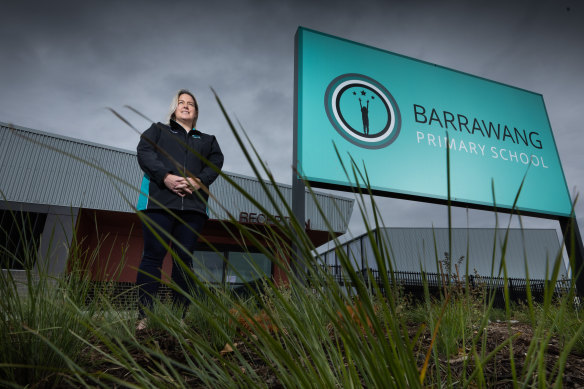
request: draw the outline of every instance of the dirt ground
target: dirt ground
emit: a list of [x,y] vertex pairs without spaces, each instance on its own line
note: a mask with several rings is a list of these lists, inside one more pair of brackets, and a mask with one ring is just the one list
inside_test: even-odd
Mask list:
[[[534,335],[531,327],[525,324],[517,323],[492,322],[487,328],[486,355],[512,336],[513,340],[511,345],[504,346],[484,368],[484,374],[487,386],[494,388],[513,388],[513,380],[509,347],[512,347],[514,357],[515,371],[522,372],[529,346]],[[427,374],[427,383],[432,380],[436,367],[446,372],[449,368],[452,376],[455,381],[473,370],[472,361],[468,361],[465,350],[459,350],[459,355],[448,358],[439,358],[439,366],[436,366],[434,357],[430,358]],[[139,331],[137,335],[141,342],[156,342],[162,351],[168,356],[179,361],[183,360],[182,351],[178,342],[175,338],[163,332],[148,329]],[[265,384],[270,388],[279,388],[283,387],[272,370],[262,359],[249,348],[245,346],[247,339],[242,338],[238,348],[248,361],[250,366],[256,366],[256,373],[262,378],[261,382]],[[567,359],[562,382],[564,388],[584,388],[584,355],[570,354]],[[88,355],[88,361],[92,361],[97,371],[105,371],[125,380],[129,380],[130,375],[123,369],[103,363],[101,355],[94,352]],[[559,359],[561,349],[557,340],[553,338],[547,347],[545,365],[549,375],[555,375],[553,370]],[[419,368],[423,365],[426,352],[430,346],[431,334],[427,333],[420,335],[417,346]],[[135,351],[133,357],[141,366],[146,367],[152,364],[152,360],[139,351]],[[193,388],[201,388],[206,387],[198,379],[192,378],[188,385]],[[416,331],[418,326],[412,326],[412,337]]]
[[[531,326],[520,323],[492,322],[487,328],[486,355],[513,336],[512,343],[503,347],[487,365],[484,369],[484,375],[489,388],[513,388],[513,378],[510,354],[510,348],[512,348],[514,365],[518,376],[523,369],[530,344],[534,335]],[[562,388],[584,388],[584,356],[572,353],[567,357],[563,377]],[[547,347],[545,364],[548,377],[555,376],[554,367],[557,363],[562,351],[557,340],[552,338]],[[450,367],[453,377],[462,377],[465,359],[467,358],[464,351],[460,350],[460,355],[445,359],[440,359],[442,369]],[[430,341],[429,337],[423,340],[423,345],[418,349],[427,349]],[[467,367],[467,371],[472,370],[472,362]],[[431,359],[431,366],[435,360]]]

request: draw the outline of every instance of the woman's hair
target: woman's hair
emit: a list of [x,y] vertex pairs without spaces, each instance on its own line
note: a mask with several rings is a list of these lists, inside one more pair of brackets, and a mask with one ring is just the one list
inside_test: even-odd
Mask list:
[[195,106],[195,116],[192,125],[193,129],[195,127],[198,117],[199,110],[197,100],[194,95],[188,90],[184,89],[180,89],[174,96],[171,103],[169,112],[167,118],[170,125],[170,120],[176,120],[175,113],[178,106],[179,97],[183,94],[187,94],[193,98]]

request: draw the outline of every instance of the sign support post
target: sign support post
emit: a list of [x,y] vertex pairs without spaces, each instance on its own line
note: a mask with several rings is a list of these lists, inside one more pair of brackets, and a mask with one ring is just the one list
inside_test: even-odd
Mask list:
[[[293,133],[293,150],[292,173],[292,207],[293,215],[301,228],[305,228],[305,186],[300,174],[301,174],[298,162],[298,83],[298,31],[295,37],[295,48],[294,63],[295,69],[294,74]],[[299,280],[304,281],[305,265],[300,248],[297,243],[292,240],[291,251],[291,266],[293,273],[297,276]],[[301,240],[296,235],[296,242]]]
[[572,277],[575,281],[577,295],[581,297],[584,296],[584,247],[582,239],[575,215],[568,217],[560,217],[559,220],[567,252],[573,266],[572,270]]

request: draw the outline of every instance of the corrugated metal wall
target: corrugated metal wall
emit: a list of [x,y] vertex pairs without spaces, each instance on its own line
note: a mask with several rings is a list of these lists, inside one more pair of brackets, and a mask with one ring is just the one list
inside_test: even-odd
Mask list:
[[[449,250],[448,228],[385,228],[375,232],[378,242],[385,242],[395,271],[418,272],[423,269],[427,272],[437,273],[437,261],[444,261],[446,252],[451,252],[453,270],[460,257],[465,256],[460,265],[460,276],[465,275],[467,263],[469,275],[491,276],[494,267],[494,276],[497,276],[503,255],[504,236],[508,233],[507,245],[504,251],[508,277],[526,278],[526,261],[530,279],[546,279],[546,270],[551,273],[552,265],[560,252],[561,262],[560,275],[567,275],[567,270],[560,251],[560,245],[556,231],[552,229],[521,229],[499,230],[484,228],[477,229],[451,228],[452,246]],[[357,268],[377,268],[368,236],[364,235],[345,244],[345,248],[354,260]],[[326,264],[337,265],[335,251],[328,251],[326,255]]]
[[125,151],[40,132],[17,127],[9,128],[5,125],[0,125],[0,188],[7,201],[74,207],[84,207],[93,209],[123,211],[128,212],[131,208],[128,202],[134,203],[137,197],[136,186],[140,179],[140,175],[135,156]]
[[[137,163],[135,152],[115,148],[0,123],[0,188],[7,201],[126,212],[132,212],[138,197],[138,189],[143,174]],[[345,233],[353,206],[353,199],[317,193],[317,198],[335,232]],[[211,187],[211,192],[231,214],[238,218],[240,212],[261,213],[256,207],[223,179],[219,178]],[[275,209],[257,179],[234,174],[226,173],[240,186],[273,213]],[[323,217],[319,216],[313,198],[307,193],[306,216],[314,230],[327,230]],[[227,219],[227,213],[212,199],[209,205],[212,218]],[[278,188],[282,191],[287,202],[291,203],[291,186],[279,184]],[[276,197],[274,188],[269,184],[268,191]],[[277,201],[277,205],[281,207],[283,202]]]

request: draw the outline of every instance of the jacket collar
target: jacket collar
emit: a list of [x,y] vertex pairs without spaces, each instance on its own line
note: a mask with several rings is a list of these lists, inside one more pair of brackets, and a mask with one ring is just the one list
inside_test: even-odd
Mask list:
[[[179,123],[172,119],[170,119],[170,123],[169,123],[172,130],[177,131],[184,131],[184,128]],[[202,133],[194,128],[187,133],[190,135],[194,133],[194,134],[199,135]]]

